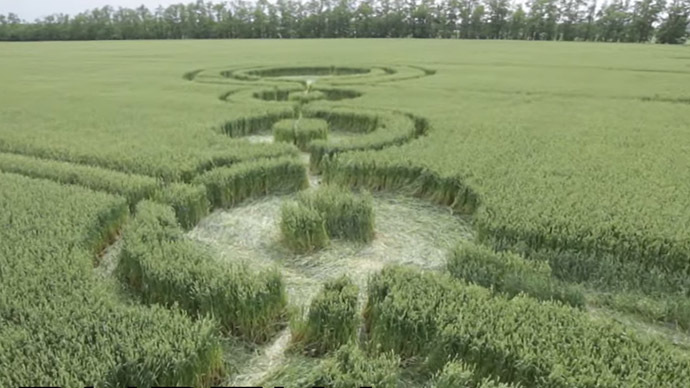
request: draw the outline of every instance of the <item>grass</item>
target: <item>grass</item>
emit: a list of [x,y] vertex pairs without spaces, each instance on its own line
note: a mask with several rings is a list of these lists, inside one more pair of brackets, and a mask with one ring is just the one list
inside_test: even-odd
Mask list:
[[672,387],[687,382],[689,358],[663,341],[653,341],[634,334],[623,326],[607,321],[596,321],[580,310],[552,302],[542,302],[523,296],[509,300],[501,297],[494,297],[484,288],[465,285],[438,274],[425,273],[405,268],[388,267],[371,279],[365,314],[366,329],[371,338],[370,347],[379,351],[393,351],[406,359],[416,360],[427,373],[441,369],[446,362],[458,358],[475,365],[480,376],[531,386],[542,385],[558,387],[585,386],[604,379],[612,386],[626,386],[640,382],[654,386]]
[[232,334],[257,342],[265,342],[279,330],[285,311],[286,299],[284,285],[281,275],[275,271],[255,273],[241,265],[220,265],[214,261],[212,253],[199,244],[185,238],[181,227],[175,218],[172,208],[143,200],[137,207],[137,213],[133,221],[125,228],[123,245],[117,269],[118,276],[141,297],[141,302],[181,308],[192,316],[207,316],[216,319],[223,328]]
[[[687,82],[690,75],[685,47],[543,42],[370,40],[302,41],[93,42],[0,44],[0,85],[0,170],[34,178],[29,180],[5,173],[0,181],[3,255],[3,300],[20,318],[3,313],[0,346],[27,351],[0,359],[0,368],[13,371],[6,385],[28,384],[26,364],[41,383],[83,386],[102,383],[209,384],[223,370],[217,349],[220,331],[212,320],[198,319],[196,311],[213,316],[213,303],[196,306],[193,301],[206,301],[203,280],[190,291],[155,291],[168,308],[124,305],[94,281],[92,266],[98,253],[113,240],[122,224],[136,219],[136,204],[146,198],[169,205],[176,222],[217,251],[203,255],[204,278],[213,278],[213,292],[235,301],[221,275],[222,261],[249,262],[258,268],[280,267],[292,305],[308,305],[323,283],[347,272],[362,292],[368,292],[367,277],[389,263],[413,264],[423,269],[444,270],[446,257],[460,239],[474,234],[487,253],[476,256],[471,271],[457,266],[454,275],[500,291],[486,294],[491,313],[501,317],[510,310],[569,316],[565,307],[533,299],[551,299],[573,282],[586,288],[590,305],[613,309],[635,327],[638,318],[687,330],[690,317],[690,221],[690,157],[687,151]],[[331,183],[415,195],[445,206],[437,208],[406,197],[386,196],[373,199],[377,236],[369,245],[334,240],[320,251],[297,256],[279,244],[278,217],[281,199],[245,200],[305,189],[306,172],[294,143],[311,154],[311,167]],[[72,320],[79,331],[97,330],[93,323],[105,321],[113,330],[98,353],[99,364],[91,369],[83,364],[93,349],[66,326],[57,328],[72,355],[57,358],[58,349],[40,341],[33,347],[18,346],[35,333],[52,332],[44,316]],[[326,120],[330,139],[291,140],[293,144],[253,142],[251,136],[266,134],[277,121],[300,118]],[[347,363],[344,357],[328,357],[329,383],[371,372]],[[193,272],[195,252],[185,243],[169,242],[171,249],[154,257],[183,258],[177,263]],[[263,341],[280,328],[260,328],[263,318],[239,323]],[[466,343],[461,331],[444,333],[445,348],[460,352]],[[537,370],[557,387],[560,376],[574,370]],[[167,344],[164,352],[138,345],[148,337]],[[425,344],[406,339],[402,352],[422,353]],[[581,316],[557,321],[565,327],[588,327]],[[465,367],[448,366],[447,382],[463,375]],[[75,297],[54,280],[75,280]],[[503,274],[516,268],[522,274],[506,284]],[[230,326],[235,313],[225,308],[221,321]],[[549,334],[555,319],[534,324]],[[545,355],[561,345],[552,341],[541,349]],[[179,274],[169,273],[181,285],[193,284]],[[305,95],[303,79],[318,79]],[[143,237],[142,253],[157,245]],[[471,215],[471,226],[452,214]],[[341,354],[365,359],[353,348]],[[121,353],[113,347],[117,337],[123,338]],[[205,217],[210,208],[231,208]],[[499,379],[531,381],[529,375]],[[182,306],[195,317],[191,320],[175,306]],[[585,385],[582,374],[567,376]],[[148,326],[153,333],[130,328]],[[672,375],[683,386],[682,373]],[[649,354],[665,354],[665,346]]]
[[[0,263],[2,271],[0,345],[2,349],[0,386],[38,385],[79,386],[90,384],[101,386],[139,386],[184,385],[210,386],[217,375],[222,373],[220,343],[215,322],[203,318],[194,321],[177,309],[167,309],[157,306],[147,307],[118,298],[93,272],[93,259],[113,230],[119,229],[128,210],[126,199],[78,187],[2,173],[0,177],[0,221],[5,227],[0,228]],[[94,341],[99,342],[95,352]],[[208,379],[207,385],[199,379]]]
[[520,384],[508,384],[498,383],[488,377],[483,379],[476,377],[475,368],[460,361],[451,361],[446,364],[440,372],[432,378],[430,386],[434,388],[453,388],[458,387],[475,388],[518,388]]
[[317,210],[303,205],[298,202],[284,203],[281,209],[281,215],[280,228],[285,244],[293,251],[297,253],[309,253],[323,248],[328,245],[330,240],[326,228],[323,214]]
[[297,120],[282,120],[274,124],[273,129],[273,133],[275,141],[282,142],[286,142],[294,144],[299,148],[304,151],[308,150],[311,140],[320,139],[324,140],[328,138],[328,123],[323,120],[317,119],[306,119],[302,118]]
[[319,356],[336,350],[351,341],[355,340],[359,327],[358,295],[359,291],[356,285],[347,276],[327,281],[320,292],[312,301],[305,318],[299,317],[292,323],[292,338],[293,346],[312,356]]
[[285,202],[281,209],[280,227],[284,241],[295,253],[302,253],[311,252],[326,247],[331,238],[341,239],[363,243],[371,242],[374,237],[375,215],[373,209],[371,196],[367,193],[355,194],[346,189],[332,185],[320,186],[317,190],[301,193],[295,202]]
[[448,261],[448,271],[453,277],[488,288],[512,297],[523,293],[540,300],[556,300],[575,307],[582,307],[585,303],[585,297],[581,291],[566,284],[561,283],[552,277],[552,271],[547,262],[526,259],[518,255],[504,252],[496,253],[489,248],[469,243],[462,243],[450,255]]

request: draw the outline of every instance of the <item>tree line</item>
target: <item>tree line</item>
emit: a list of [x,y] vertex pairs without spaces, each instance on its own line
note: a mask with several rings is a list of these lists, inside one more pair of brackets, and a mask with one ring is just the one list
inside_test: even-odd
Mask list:
[[279,38],[425,38],[494,39],[632,42],[684,43],[688,35],[690,16],[690,0],[605,0],[601,5],[595,0],[449,0],[311,0],[306,1],[278,0],[274,2],[237,0],[214,3],[199,0],[193,3],[172,5],[151,10],[143,6],[135,9],[106,7],[93,9],[76,15],[57,14],[27,22],[14,14],[0,15],[0,41],[74,40],[187,39]]

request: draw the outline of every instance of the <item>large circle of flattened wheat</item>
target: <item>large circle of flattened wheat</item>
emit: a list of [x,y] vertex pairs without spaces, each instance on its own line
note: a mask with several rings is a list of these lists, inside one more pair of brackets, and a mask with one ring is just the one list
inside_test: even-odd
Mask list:
[[310,80],[322,82],[346,79],[354,80],[363,77],[381,76],[385,73],[381,68],[365,66],[356,66],[350,67],[317,65],[319,66],[264,66],[236,69],[230,69],[221,71],[220,75],[225,78],[243,81],[271,81],[306,82]]

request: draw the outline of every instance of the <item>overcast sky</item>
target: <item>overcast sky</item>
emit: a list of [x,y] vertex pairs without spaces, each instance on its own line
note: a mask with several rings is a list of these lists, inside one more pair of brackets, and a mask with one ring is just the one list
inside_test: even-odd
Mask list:
[[73,15],[83,11],[108,5],[115,7],[120,7],[135,8],[143,4],[151,9],[155,8],[159,5],[165,6],[178,3],[188,3],[193,0],[0,0],[0,14],[7,14],[11,12],[17,14],[21,18],[29,21],[56,13],[64,13]]

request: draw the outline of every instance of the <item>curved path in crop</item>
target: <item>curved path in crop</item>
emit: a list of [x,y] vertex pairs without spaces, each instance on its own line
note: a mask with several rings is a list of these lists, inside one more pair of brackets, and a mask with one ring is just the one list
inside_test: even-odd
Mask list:
[[[278,267],[285,277],[290,304],[298,308],[306,308],[323,283],[330,279],[347,274],[360,288],[361,303],[369,276],[390,263],[413,265],[425,270],[437,270],[443,267],[449,250],[460,241],[472,237],[472,228],[468,220],[429,202],[407,196],[391,194],[375,194],[374,199],[376,237],[369,245],[335,240],[327,249],[306,255],[296,255],[281,244],[279,226],[280,205],[283,201],[293,199],[294,195],[264,198],[215,212],[203,220],[189,233],[190,237],[214,249],[221,261],[239,261],[248,263],[257,268]],[[229,92],[221,96],[221,100],[239,102],[247,98],[271,101],[293,101],[290,96],[305,99],[301,102],[292,102],[303,109],[314,100],[337,101],[358,98],[363,94],[350,86],[399,81],[433,75],[435,71],[409,66],[356,68],[316,67],[309,68],[267,67],[203,70],[188,73],[185,78],[199,83],[240,84],[251,86],[240,92]],[[230,384],[243,386],[260,385],[265,378],[280,368],[289,357],[286,351],[290,343],[290,329],[285,329],[271,343],[254,349],[254,355],[231,377]],[[242,136],[252,142],[272,142],[273,138],[267,127]],[[328,142],[345,142],[361,134],[339,131],[331,131]],[[310,190],[316,189],[320,183],[319,175],[310,174]],[[303,159],[308,166],[310,155],[304,152]],[[422,132],[405,140],[410,142]],[[376,112],[375,108],[367,107],[371,111]]]
[[193,70],[183,75],[183,78],[194,82],[216,84],[234,84],[241,83],[252,84],[256,86],[274,86],[281,83],[292,83],[307,78],[318,79],[332,85],[368,85],[409,80],[434,75],[437,70],[411,65],[374,65],[350,66],[261,66],[225,67]]
[[[443,267],[449,250],[461,240],[473,238],[473,229],[469,220],[453,214],[451,208],[471,214],[478,204],[478,198],[461,198],[458,193],[446,193],[451,195],[442,201],[451,207],[446,209],[408,196],[378,193],[374,198],[376,222],[376,239],[366,246],[338,241],[326,249],[310,255],[295,255],[281,245],[278,225],[280,204],[292,196],[271,197],[242,204],[234,208],[216,212],[200,222],[189,236],[217,250],[220,260],[243,260],[257,267],[276,266],[281,270],[287,285],[290,304],[305,309],[325,281],[346,274],[360,287],[362,303],[368,277],[389,263],[413,265],[424,270],[437,270]],[[384,115],[391,112],[368,105],[364,108],[351,108],[345,102],[365,95],[356,86],[375,86],[435,75],[435,70],[412,66],[399,65],[393,66],[370,65],[357,67],[312,66],[308,67],[270,67],[262,66],[198,70],[185,75],[186,79],[197,83],[233,86],[232,90],[220,96],[221,100],[236,104],[245,102],[275,104],[281,102],[291,102],[300,108],[294,112],[305,112],[309,116],[311,106],[317,106],[322,116],[344,107],[351,110]],[[271,343],[254,349],[253,355],[246,357],[230,380],[229,384],[243,386],[260,385],[291,362],[289,329],[285,329]],[[591,318],[618,321],[642,335],[660,338],[684,349],[690,341],[687,336],[660,325],[642,322],[638,319],[596,308],[588,305]],[[425,119],[406,112],[392,112],[398,118],[403,117],[416,122],[417,130],[402,137],[391,135],[391,139],[359,148],[377,150],[411,141],[430,130]],[[329,133],[329,142],[335,145],[348,144],[370,134],[355,131],[338,131]],[[268,128],[256,128],[254,132],[238,134],[253,142],[273,142],[273,137]],[[317,165],[313,153],[303,155],[306,164]],[[310,175],[312,189],[321,182],[318,175]],[[351,150],[343,147],[335,153]],[[416,182],[426,186],[425,181]]]

